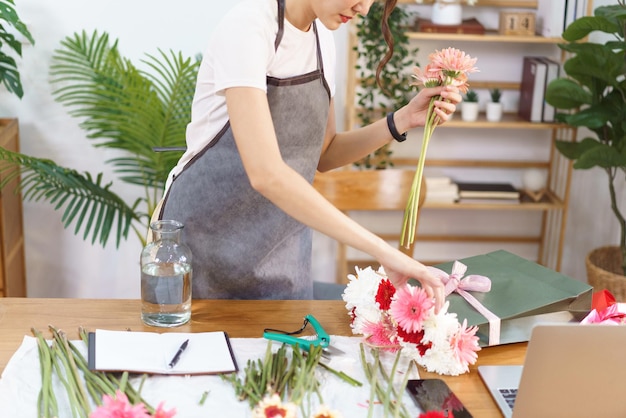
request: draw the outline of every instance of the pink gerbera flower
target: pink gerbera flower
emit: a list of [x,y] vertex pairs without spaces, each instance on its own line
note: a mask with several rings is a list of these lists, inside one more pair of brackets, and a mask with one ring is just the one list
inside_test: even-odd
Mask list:
[[103,405],[99,407],[90,414],[88,418],[151,418],[143,404],[133,405],[130,403],[126,395],[117,389],[115,396],[103,395]]
[[410,333],[421,331],[423,323],[434,303],[424,290],[419,287],[407,285],[402,288],[397,290],[392,300],[390,307],[390,311],[393,317],[401,328]]
[[419,67],[414,67],[412,77],[417,80],[410,84],[417,86],[432,87],[440,85],[442,82],[442,73],[437,69],[433,69],[432,65],[428,64],[423,70]]
[[460,326],[456,334],[451,337],[450,342],[452,348],[458,361],[466,368],[469,364],[474,364],[477,358],[477,352],[481,349],[478,343],[479,339],[475,334],[479,328],[475,326],[468,328],[467,325],[467,318],[463,322]]
[[437,51],[429,55],[429,60],[433,70],[440,70],[445,76],[455,78],[462,74],[477,72],[479,70],[474,66],[477,60],[459,49],[451,48],[447,48],[440,51]]
[[379,321],[374,323],[368,322],[364,324],[363,332],[366,337],[366,341],[371,345],[380,348],[382,348],[388,351],[393,352],[397,351],[400,347],[395,341],[395,328],[386,315]]

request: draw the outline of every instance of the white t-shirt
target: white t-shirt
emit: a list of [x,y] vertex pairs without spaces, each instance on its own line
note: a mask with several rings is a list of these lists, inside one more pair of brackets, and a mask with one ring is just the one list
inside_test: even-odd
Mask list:
[[[178,175],[193,156],[204,148],[224,126],[228,119],[224,90],[233,87],[253,87],[266,91],[266,76],[284,78],[305,74],[317,69],[317,45],[315,33],[312,28],[306,32],[299,30],[285,19],[283,36],[277,51],[275,48],[275,41],[278,28],[276,0],[244,0],[232,8],[214,30],[200,67],[192,109],[192,119],[187,128],[186,136],[187,150],[169,175],[168,187],[173,175]],[[325,77],[333,96],[335,91],[335,70],[336,60],[333,33],[317,20],[316,25],[320,43]]]

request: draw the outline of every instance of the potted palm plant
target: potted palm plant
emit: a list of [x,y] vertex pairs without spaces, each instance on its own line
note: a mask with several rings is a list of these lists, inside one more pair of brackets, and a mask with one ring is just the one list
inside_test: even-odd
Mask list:
[[160,198],[167,175],[180,156],[180,152],[154,152],[157,147],[172,148],[185,146],[185,129],[190,119],[191,105],[199,62],[173,52],[146,57],[143,61],[148,70],[141,70],[119,53],[117,41],[110,41],[108,34],[95,31],[92,35],[77,33],[64,39],[52,58],[51,81],[55,87],[53,93],[56,100],[69,108],[72,115],[81,119],[80,125],[87,133],[86,137],[97,147],[105,147],[122,151],[122,156],[106,162],[113,164],[121,181],[140,186],[136,199],[128,203],[111,189],[112,184],[103,182],[103,174],[82,173],[59,166],[51,160],[34,157],[0,148],[0,171],[4,175],[0,188],[21,177],[20,186],[25,200],[46,200],[58,210],[63,210],[64,227],[74,226],[74,233],[82,232],[83,238],[105,245],[113,236],[118,245],[133,230],[143,243],[151,214]]
[[[608,289],[620,300],[626,300],[626,221],[624,208],[620,208],[615,184],[623,184],[626,172],[626,75],[626,44],[624,37],[626,26],[626,1],[618,0],[617,4],[595,8],[593,16],[583,17],[570,24],[563,33],[563,37],[567,42],[559,46],[570,55],[563,66],[566,76],[549,83],[546,94],[546,101],[559,110],[557,116],[558,120],[576,128],[585,128],[590,133],[577,142],[557,141],[556,148],[566,157],[574,161],[573,168],[578,169],[599,168],[605,172],[610,199],[610,208],[619,225],[620,235],[618,246],[612,245],[593,250],[586,259],[589,283],[599,289]],[[593,32],[598,32],[607,40],[603,43],[580,41]]]

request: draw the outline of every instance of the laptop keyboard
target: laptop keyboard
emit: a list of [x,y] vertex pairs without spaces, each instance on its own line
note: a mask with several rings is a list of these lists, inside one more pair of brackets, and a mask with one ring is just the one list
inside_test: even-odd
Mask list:
[[503,397],[510,408],[513,409],[514,404],[516,395],[517,395],[517,388],[511,388],[509,389],[502,388],[498,389],[500,393]]

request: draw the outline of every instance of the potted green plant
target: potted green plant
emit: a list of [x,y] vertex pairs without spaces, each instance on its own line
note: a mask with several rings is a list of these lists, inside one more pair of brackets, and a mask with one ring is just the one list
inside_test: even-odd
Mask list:
[[94,146],[119,150],[124,154],[107,162],[113,165],[121,181],[139,186],[136,199],[128,203],[111,189],[112,184],[103,182],[103,174],[82,173],[59,166],[51,160],[34,157],[0,148],[0,170],[4,175],[0,189],[21,175],[20,186],[25,200],[47,200],[58,210],[63,210],[64,227],[74,226],[74,233],[82,232],[83,238],[105,245],[114,236],[117,245],[133,231],[144,244],[150,216],[161,196],[167,175],[180,156],[182,152],[154,152],[155,147],[185,147],[185,128],[189,120],[199,61],[172,52],[162,52],[157,56],[148,55],[143,61],[147,69],[141,70],[120,54],[117,41],[110,41],[108,34],[94,31],[92,35],[77,33],[64,39],[52,58],[50,73],[55,100],[69,107],[71,115],[80,118],[80,125],[87,133],[86,138],[92,141]]
[[[394,40],[394,53],[381,74],[381,86],[377,84],[375,75],[378,64],[388,51],[388,47],[381,34],[381,28],[384,6],[381,2],[374,2],[369,11],[357,24],[357,38],[359,42],[355,48],[357,56],[357,63],[355,67],[359,78],[359,84],[356,92],[357,106],[357,117],[360,123],[366,125],[385,116],[387,112],[395,110],[408,102],[414,90],[410,82],[411,75],[406,70],[417,64],[414,59],[419,49],[410,47],[410,40],[406,34],[411,16],[404,7],[395,7],[388,19],[389,28]],[[355,164],[357,167],[382,169],[392,166],[390,146],[386,145]]]
[[478,117],[479,111],[479,97],[476,91],[472,89],[468,90],[462,103],[461,104],[461,112],[462,120],[467,122],[476,121]]
[[490,98],[491,101],[486,104],[486,119],[491,122],[499,122],[502,118],[502,111],[503,113],[502,103],[500,102],[502,94],[500,88],[494,88],[489,90]]
[[7,30],[7,26],[3,25],[3,22],[12,27],[27,39],[32,44],[36,43],[27,27],[21,20],[15,8],[14,0],[0,0],[0,79],[7,90],[20,98],[23,96],[23,89],[20,76],[15,58],[11,54],[17,54],[20,58],[22,55],[22,44],[11,32]]
[[[589,169],[597,167],[607,174],[607,185],[610,197],[610,208],[618,222],[620,230],[620,237],[618,246],[610,245],[591,252],[587,258],[588,281],[596,288],[609,288],[619,300],[626,300],[626,221],[624,208],[620,208],[615,184],[623,184],[626,172],[626,49],[624,38],[626,27],[626,1],[618,0],[618,4],[595,8],[593,16],[583,17],[570,24],[562,34],[567,43],[558,45],[569,54],[563,66],[566,76],[550,82],[546,94],[546,101],[557,109],[557,120],[576,128],[585,128],[589,133],[577,142],[557,141],[556,146],[559,152],[572,161],[574,169]],[[597,32],[605,42],[579,42],[593,32]],[[599,277],[594,277],[594,266],[605,272]]]

